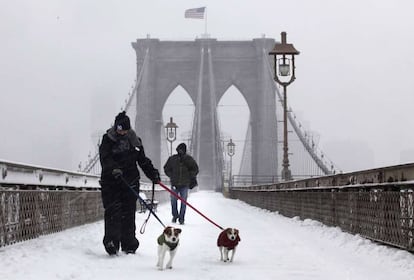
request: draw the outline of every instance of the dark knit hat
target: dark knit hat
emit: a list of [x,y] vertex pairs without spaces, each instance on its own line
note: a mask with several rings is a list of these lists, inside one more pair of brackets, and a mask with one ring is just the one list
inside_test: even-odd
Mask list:
[[179,153],[180,150],[184,152],[182,153],[186,153],[187,149],[186,145],[185,143],[181,143],[177,146],[176,151]]
[[127,116],[125,111],[123,111],[116,116],[114,125],[116,130],[127,130],[131,129],[130,120],[128,116]]

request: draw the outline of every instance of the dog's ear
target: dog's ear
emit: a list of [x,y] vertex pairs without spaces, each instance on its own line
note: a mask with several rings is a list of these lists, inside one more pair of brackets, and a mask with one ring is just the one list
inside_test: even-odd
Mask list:
[[168,226],[164,229],[164,234],[171,235],[172,231],[172,227]]
[[239,234],[239,230],[238,229],[234,229],[237,237],[238,242],[239,241],[241,241],[240,235]]
[[179,228],[175,228],[174,231],[175,235],[177,235],[181,233],[183,231]]

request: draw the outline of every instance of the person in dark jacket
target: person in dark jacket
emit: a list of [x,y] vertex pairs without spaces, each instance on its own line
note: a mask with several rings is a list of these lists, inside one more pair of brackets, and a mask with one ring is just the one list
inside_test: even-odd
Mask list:
[[109,255],[116,255],[120,248],[126,253],[135,253],[140,243],[135,236],[135,217],[137,196],[134,193],[125,183],[126,182],[133,187],[136,192],[139,193],[139,184],[140,174],[137,167],[137,163],[148,178],[154,183],[158,183],[160,181],[158,169],[155,169],[150,159],[146,157],[141,140],[131,128],[129,118],[124,111],[116,115],[114,126],[109,129],[103,136],[99,149],[100,161],[102,168],[100,183],[104,212],[105,231],[103,241],[105,249]]
[[[187,148],[185,143],[181,143],[176,147],[177,154],[170,156],[164,166],[164,171],[166,175],[170,178],[173,191],[178,195],[186,202],[188,195],[188,190],[193,188],[197,186],[197,182],[196,177],[199,171],[198,166],[196,162],[191,156],[186,153]],[[178,213],[177,202],[177,198],[171,195],[172,221],[173,223],[177,222],[177,218],[180,224],[184,224],[185,215],[186,209],[186,203],[181,202],[180,210]]]

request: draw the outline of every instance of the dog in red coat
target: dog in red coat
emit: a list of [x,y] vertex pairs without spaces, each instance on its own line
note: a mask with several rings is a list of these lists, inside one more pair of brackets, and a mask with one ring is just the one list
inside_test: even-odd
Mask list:
[[[234,228],[227,228],[221,232],[217,240],[217,246],[219,247],[220,255],[221,255],[220,260],[221,261],[227,262],[228,261],[232,262],[233,261],[236,250],[238,244],[241,240],[239,234],[239,230]],[[230,260],[229,257],[229,251],[232,251],[232,254]]]

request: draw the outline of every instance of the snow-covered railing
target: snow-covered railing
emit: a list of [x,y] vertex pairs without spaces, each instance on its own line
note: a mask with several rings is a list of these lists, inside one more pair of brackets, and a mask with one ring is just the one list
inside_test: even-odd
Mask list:
[[[0,247],[48,234],[102,219],[104,213],[102,203],[99,181],[99,176],[83,173],[32,165],[0,160]],[[161,203],[169,200],[169,193],[156,184],[154,191],[154,199]],[[152,183],[141,182],[140,191],[146,194],[147,198],[152,198]]]
[[277,183],[249,186],[237,186],[230,188],[230,197],[241,200],[251,205],[272,211],[276,211],[285,216],[317,220],[329,226],[336,226],[347,232],[360,235],[366,238],[414,252],[414,163],[399,165],[314,178]]
[[46,167],[34,165],[31,165],[3,160],[0,160],[0,185],[4,187],[12,185],[19,186],[33,186],[56,187],[83,188],[100,188],[99,181],[99,176],[84,173]]

